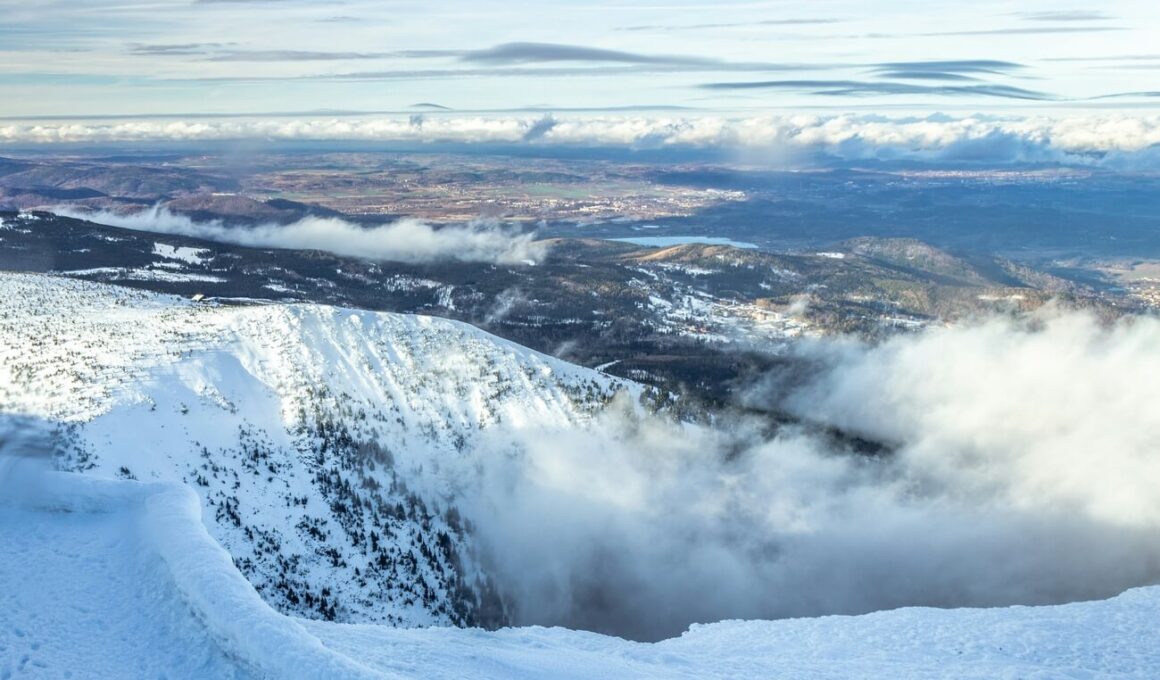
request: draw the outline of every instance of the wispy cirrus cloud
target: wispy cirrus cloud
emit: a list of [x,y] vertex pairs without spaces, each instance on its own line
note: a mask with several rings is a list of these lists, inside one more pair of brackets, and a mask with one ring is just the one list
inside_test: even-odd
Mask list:
[[842,19],[832,18],[785,18],[743,22],[729,22],[686,24],[660,24],[640,25],[621,27],[616,30],[633,32],[644,31],[683,31],[756,27],[797,26],[825,25],[839,23]]
[[1036,26],[1032,27],[1011,27],[988,29],[930,32],[918,34],[924,37],[931,37],[1003,35],[1039,35],[1062,34],[1115,32],[1129,30],[1125,27],[1119,26]]
[[1103,62],[1132,61],[1160,61],[1160,54],[1123,54],[1121,55],[1091,56],[1079,57],[1047,57],[1042,60],[1052,62]]
[[[742,72],[787,72],[815,70],[814,66],[789,64],[732,64],[726,67],[711,64],[697,65],[642,64],[614,66],[517,66],[462,68],[394,69],[299,75],[232,75],[185,79],[190,82],[225,83],[305,81],[355,82],[432,80],[439,79],[520,78],[574,78],[589,77],[606,78],[652,74],[672,74]],[[602,110],[608,107],[589,107]]]
[[459,59],[464,62],[491,64],[521,64],[567,62],[583,62],[682,65],[721,65],[723,61],[704,57],[681,55],[654,55],[576,45],[530,42],[513,42],[479,50],[469,50],[458,53]]
[[156,57],[196,57],[204,61],[227,61],[250,62],[366,60],[399,57],[397,52],[320,51],[289,49],[240,49],[238,42],[194,42],[192,43],[160,44],[133,44],[129,46],[128,52],[134,55]]
[[947,82],[977,82],[989,75],[1006,75],[1024,68],[1022,64],[997,60],[951,60],[947,61],[925,61],[887,62],[874,65],[869,72],[877,77],[899,80],[938,81]]
[[207,56],[206,61],[231,62],[286,62],[309,61],[343,61],[383,59],[393,57],[393,53],[371,52],[338,52],[293,50],[234,50],[216,53]]
[[976,82],[980,79],[971,76],[950,72],[940,72],[917,70],[913,71],[897,70],[890,71],[886,70],[875,71],[876,76],[884,78],[890,78],[904,80],[917,80],[940,81],[963,82]]
[[[1050,67],[1044,56],[1081,59],[1153,51],[1146,28],[1160,20],[1160,9],[1138,0],[1108,0],[1098,3],[1024,3],[994,12],[960,4],[891,1],[873,5],[845,3],[807,9],[756,2],[709,3],[704,0],[618,4],[603,0],[573,0],[534,7],[519,2],[484,7],[466,0],[427,3],[357,0],[0,0],[0,50],[12,57],[0,64],[0,72],[70,74],[74,80],[25,78],[6,92],[7,113],[19,115],[106,114],[290,110],[311,109],[295,101],[341,101],[345,109],[400,111],[413,101],[439,101],[460,108],[498,109],[525,105],[528,98],[574,108],[611,108],[645,98],[659,104],[711,106],[726,111],[747,105],[743,95],[694,90],[701,81],[753,80],[788,78],[891,82],[906,86],[985,87],[981,89],[928,92],[948,106],[985,106],[1020,93],[991,86],[1017,86],[1074,101],[1108,93],[1153,90],[1141,69],[1116,68],[1101,72]],[[1026,64],[1023,70],[972,71],[905,64],[923,54],[933,61],[971,56],[982,41],[990,58]],[[779,106],[832,107],[833,96],[787,93]],[[1029,80],[996,83],[999,73]],[[364,86],[375,82],[395,82],[393,88]],[[94,78],[120,78],[106,86]]]
[[909,95],[962,96],[975,96],[1040,101],[1054,99],[1051,94],[1005,85],[989,84],[967,85],[924,85],[908,83],[846,80],[767,80],[763,81],[719,82],[702,84],[700,88],[708,90],[778,90],[802,92],[815,95],[834,96]]
[[[132,44],[129,49],[130,54],[154,57],[195,57],[206,62],[282,62],[367,60],[386,59],[409,60],[439,59],[450,60],[474,68],[396,69],[364,73],[324,74],[324,78],[347,79],[384,79],[447,76],[451,77],[499,75],[584,75],[584,65],[620,66],[625,74],[636,71],[778,71],[829,68],[822,65],[787,64],[767,62],[738,62],[700,56],[674,54],[660,55],[567,44],[524,42],[505,43],[488,48],[467,50],[441,49],[420,49],[389,51],[323,51],[288,49],[257,49],[239,48],[237,43],[196,42],[171,44]],[[538,65],[576,64],[570,70],[528,70]],[[594,75],[614,75],[614,71],[596,71]]]
[[921,71],[938,73],[979,74],[1001,74],[1020,70],[1026,67],[1022,64],[999,60],[977,59],[975,60],[949,60],[885,62],[874,65],[877,69],[886,71],[893,70],[903,70],[915,72]]
[[[225,5],[250,5],[273,4],[312,4],[307,0],[193,0],[193,4],[203,4],[210,5],[214,4]],[[324,4],[342,4],[337,0],[330,0]]]
[[977,82],[990,75],[1007,75],[1025,68],[1022,64],[997,60],[951,60],[949,61],[926,61],[888,62],[875,65],[870,72],[877,77],[901,80],[937,81],[948,82]]
[[169,43],[151,44],[133,43],[128,46],[128,52],[135,55],[152,56],[177,56],[206,55],[221,50],[233,49],[238,43],[232,42],[191,42],[187,43]]
[[1160,98],[1160,91],[1137,91],[1133,92],[1116,93],[1095,97],[1092,99],[1110,99],[1133,98]]
[[1028,21],[1051,22],[1078,22],[1105,21],[1114,19],[1115,17],[1102,11],[1092,10],[1050,10],[1044,11],[1017,12],[1016,16]]

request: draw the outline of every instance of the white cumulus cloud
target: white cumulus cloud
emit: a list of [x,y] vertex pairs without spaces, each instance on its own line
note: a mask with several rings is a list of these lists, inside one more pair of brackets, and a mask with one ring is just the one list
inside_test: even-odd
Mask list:
[[1097,114],[1067,117],[947,117],[893,118],[863,115],[779,115],[735,118],[718,116],[620,116],[552,117],[552,126],[545,126],[542,115],[389,117],[298,120],[272,119],[92,122],[0,125],[0,142],[16,143],[174,141],[213,141],[257,138],[273,140],[337,140],[605,146],[632,148],[714,148],[756,151],[745,157],[759,159],[763,151],[772,157],[789,153],[818,153],[845,159],[893,158],[1001,162],[1061,162],[1153,167],[1160,158],[1160,117],[1147,115]]

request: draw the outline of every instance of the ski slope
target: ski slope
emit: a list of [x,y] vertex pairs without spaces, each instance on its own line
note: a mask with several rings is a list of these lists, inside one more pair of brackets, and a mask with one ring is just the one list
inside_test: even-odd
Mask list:
[[992,609],[903,609],[854,617],[720,623],[697,626],[680,637],[651,644],[562,629],[520,628],[489,632],[451,628],[406,629],[364,624],[341,624],[297,619],[273,611],[234,567],[229,556],[205,531],[196,494],[180,484],[104,480],[34,469],[26,461],[15,471],[7,464],[0,489],[0,665],[0,678],[489,678],[1155,678],[1160,668],[1160,587],[1134,589],[1110,600],[1057,606]]

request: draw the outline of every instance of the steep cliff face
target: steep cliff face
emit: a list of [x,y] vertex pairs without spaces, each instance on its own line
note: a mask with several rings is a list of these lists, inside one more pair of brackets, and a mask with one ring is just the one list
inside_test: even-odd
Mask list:
[[221,306],[48,276],[2,274],[0,288],[0,413],[32,415],[53,424],[59,437],[59,467],[100,476],[187,483],[199,493],[208,530],[268,602],[284,612],[320,619],[401,625],[498,625],[507,621],[503,602],[481,563],[469,521],[457,508],[457,493],[471,473],[468,455],[496,432],[536,426],[582,423],[622,385],[599,373],[569,365],[458,323],[424,317],[365,312],[311,305]]

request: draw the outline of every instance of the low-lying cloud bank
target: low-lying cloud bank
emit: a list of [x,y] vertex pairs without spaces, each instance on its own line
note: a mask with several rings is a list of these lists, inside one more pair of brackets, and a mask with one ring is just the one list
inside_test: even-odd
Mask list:
[[751,399],[779,404],[808,419],[893,444],[895,453],[879,457],[854,454],[812,428],[786,428],[771,438],[746,424],[714,428],[679,425],[640,415],[624,404],[601,417],[591,432],[531,432],[496,444],[507,455],[483,454],[484,481],[472,512],[502,587],[514,596],[518,623],[562,624],[650,640],[678,633],[691,623],[730,618],[761,618],[863,612],[909,605],[957,606],[1049,603],[1107,597],[1133,586],[1160,582],[1160,395],[1160,319],[1133,319],[1108,328],[1084,314],[1047,312],[1027,325],[1001,320],[896,339],[876,347],[838,341],[803,349],[803,359],[818,369],[804,384],[787,390],[771,382],[754,390]]
[[437,228],[419,220],[405,219],[379,226],[365,227],[337,218],[307,217],[287,225],[231,226],[219,221],[200,222],[162,207],[155,207],[149,210],[127,214],[104,211],[85,211],[68,208],[53,209],[56,214],[112,226],[156,233],[174,234],[244,246],[266,248],[320,250],[338,255],[396,262],[421,263],[442,261],[485,262],[500,264],[534,263],[542,260],[547,251],[544,244],[536,242],[533,234],[520,232],[492,221],[480,220],[465,224]]
[[1039,117],[949,117],[895,118],[847,115],[835,116],[793,115],[734,118],[715,116],[662,117],[628,116],[558,118],[537,116],[419,116],[298,120],[275,119],[257,120],[145,121],[0,125],[0,143],[203,141],[248,139],[287,140],[333,140],[605,146],[629,148],[708,148],[766,150],[771,158],[813,153],[854,160],[871,158],[995,162],[1059,162],[1121,165],[1160,164],[1160,116],[1098,115],[1063,118]]

